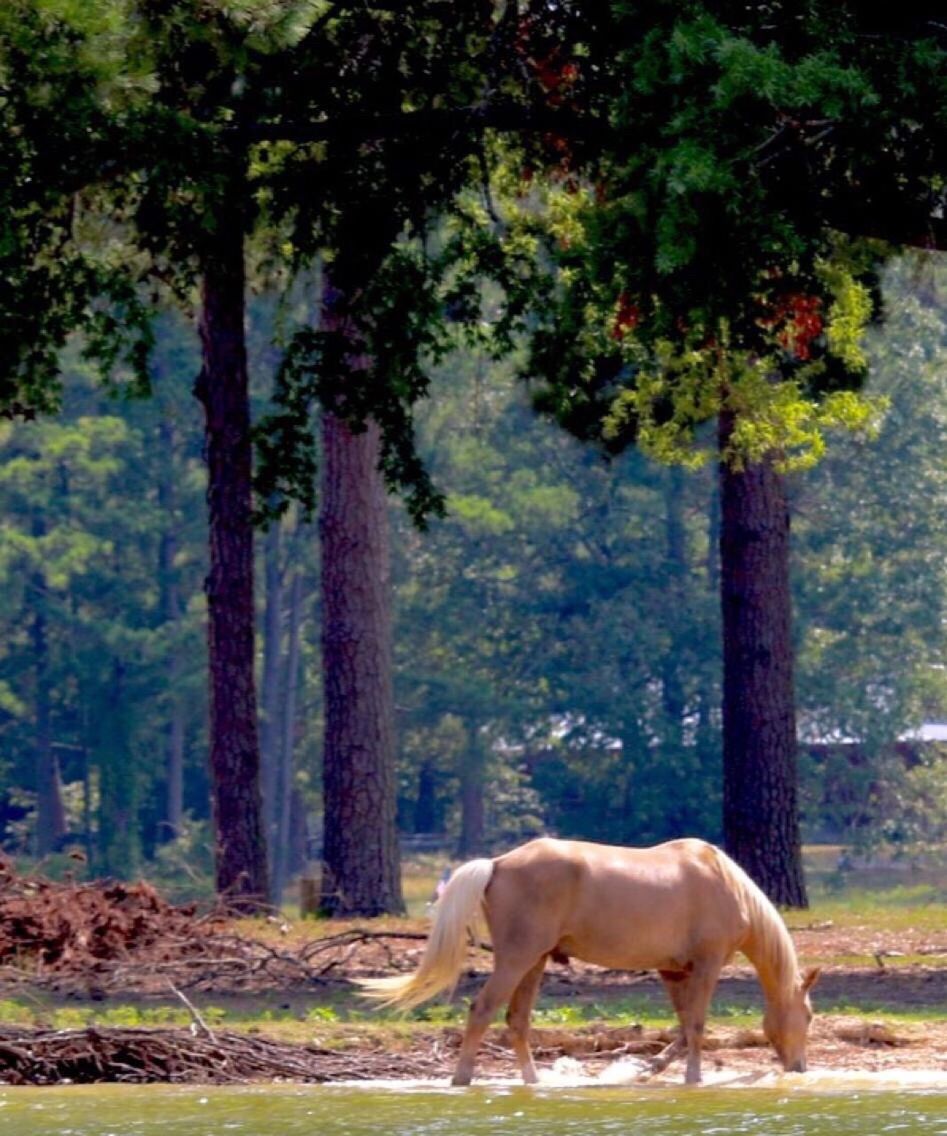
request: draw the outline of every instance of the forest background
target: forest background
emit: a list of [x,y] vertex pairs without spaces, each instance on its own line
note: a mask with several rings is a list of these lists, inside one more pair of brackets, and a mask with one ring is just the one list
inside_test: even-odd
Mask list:
[[[782,739],[794,652],[807,834],[858,844],[937,845],[943,833],[943,774],[919,727],[943,720],[942,269],[933,253],[902,258],[839,241],[837,203],[866,202],[860,238],[875,232],[894,183],[902,190],[901,243],[934,244],[942,189],[935,138],[942,51],[923,12],[885,38],[851,10],[832,57],[812,49],[829,26],[823,11],[802,36],[790,13],[749,12],[616,6],[607,19],[581,4],[464,6],[462,20],[434,2],[374,13],[337,5],[115,5],[95,14],[23,2],[5,29],[7,217],[3,308],[13,330],[5,339],[3,504],[4,646],[0,660],[4,838],[17,853],[65,856],[97,873],[200,871],[202,848],[223,850],[217,885],[261,897],[264,835],[255,828],[257,707],[245,662],[256,654],[264,821],[274,892],[322,844],[349,840],[344,809],[387,811],[383,752],[374,803],[355,763],[323,824],[343,761],[319,743],[347,698],[320,698],[320,680],[345,653],[337,615],[356,579],[324,520],[321,544],[300,510],[259,494],[258,612],[252,606],[248,425],[243,390],[244,235],[260,267],[248,323],[256,432],[264,475],[315,395],[325,404],[322,468],[340,471],[339,450],[382,441],[367,462],[407,489],[408,512],[368,518],[375,535],[394,528],[399,830],[441,837],[462,856],[544,831],[634,843],[690,832],[723,835],[762,856],[747,806],[769,775],[787,825],[767,828],[796,901],[793,763]],[[863,378],[864,278],[887,259],[870,347],[869,388],[890,399],[879,437],[842,439],[817,470],[793,474],[797,618],[793,645],[779,645],[771,754],[741,724],[728,752],[719,606],[720,486],[777,485],[776,455],[802,404]],[[520,280],[531,244],[502,229],[494,151],[462,102],[479,93],[478,122],[541,136],[515,152],[523,196],[543,163],[552,201],[546,284]],[[490,296],[462,279],[449,301],[432,290],[428,238],[445,210],[467,227],[479,269],[492,256],[506,285],[505,353],[475,331]],[[700,447],[720,411],[723,475],[658,466],[631,449],[609,462],[534,419],[520,373],[540,382],[539,402],[571,429],[617,453],[636,434],[680,461],[678,430]],[[324,269],[300,321],[322,326],[282,355],[277,330],[294,299],[270,293],[292,218],[291,268]],[[433,347],[432,301],[439,319],[475,327],[464,348],[419,367],[418,345]],[[113,390],[151,386],[150,402],[109,400],[92,379],[86,356],[106,361]],[[887,124],[893,167],[880,164],[860,134],[874,114]],[[129,365],[155,337],[147,377],[119,361],[130,334]],[[917,66],[912,119],[897,66]],[[200,339],[168,305],[174,296],[198,316]],[[306,450],[282,475],[315,482]],[[418,125],[448,122],[446,137],[419,143]],[[632,35],[610,54],[610,20]],[[641,100],[628,114],[626,77],[633,72]],[[57,349],[74,326],[87,334],[63,356]],[[656,90],[688,108],[669,119]],[[207,415],[202,437],[189,394],[193,388]],[[488,95],[503,63],[504,103]],[[709,117],[698,85],[714,78]],[[200,504],[210,503],[210,559]],[[340,495],[335,521],[357,513]],[[708,132],[725,147],[712,162]],[[402,121],[385,116],[394,93]]]
[[[512,365],[467,351],[443,362],[421,413],[420,438],[436,484],[447,494],[448,516],[419,533],[398,501],[392,500],[399,830],[409,843],[449,858],[502,849],[542,831],[624,843],[645,843],[687,833],[720,839],[720,674],[716,478],[660,465],[634,451],[608,462],[536,415]],[[159,324],[152,400],[103,396],[75,355],[67,362],[65,407],[57,420],[0,425],[0,482],[3,648],[0,670],[4,848],[18,857],[42,856],[45,870],[77,870],[76,848],[89,857],[84,874],[157,877],[179,895],[213,893],[207,738],[205,614],[206,529],[200,423],[189,390],[199,365],[195,332],[172,314]],[[905,257],[886,277],[888,321],[872,336],[870,389],[891,400],[878,439],[837,438],[820,466],[792,478],[804,833],[807,839],[919,854],[939,847],[947,831],[947,773],[936,740],[910,740],[923,724],[947,719],[943,674],[947,481],[942,448],[947,390],[946,274],[928,259]],[[260,673],[272,666],[280,675],[266,760],[290,768],[291,823],[278,829],[284,878],[319,859],[322,715],[317,530],[294,513],[273,524],[258,542]],[[255,414],[266,413],[275,358],[269,343],[276,307],[264,295],[251,304]],[[55,833],[37,831],[36,772],[53,768],[63,811]],[[56,762],[37,764],[36,745],[49,745]]]

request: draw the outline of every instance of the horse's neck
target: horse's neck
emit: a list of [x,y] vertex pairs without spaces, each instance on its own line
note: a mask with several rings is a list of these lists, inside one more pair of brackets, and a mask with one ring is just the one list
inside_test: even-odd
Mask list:
[[779,940],[774,937],[776,933],[759,919],[751,921],[751,927],[741,949],[755,969],[767,1002],[777,1006],[785,1004],[791,996],[795,974],[794,961]]

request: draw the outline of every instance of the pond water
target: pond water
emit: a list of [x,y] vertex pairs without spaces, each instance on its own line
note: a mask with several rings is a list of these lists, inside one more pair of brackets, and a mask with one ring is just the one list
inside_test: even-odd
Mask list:
[[96,1086],[37,1089],[0,1087],[0,1130],[4,1136],[305,1136],[630,1136],[883,1136],[947,1136],[947,1092],[943,1089],[879,1090],[863,1087],[820,1091],[775,1085],[767,1088],[597,1087],[542,1087],[531,1089],[501,1083],[456,1091],[422,1084],[413,1087],[373,1084],[346,1086],[261,1086],[241,1088],[201,1088]]

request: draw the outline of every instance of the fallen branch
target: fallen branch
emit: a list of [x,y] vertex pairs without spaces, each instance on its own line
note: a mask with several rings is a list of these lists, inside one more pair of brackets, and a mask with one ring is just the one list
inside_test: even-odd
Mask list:
[[[226,1084],[275,1079],[308,1082],[376,1079],[390,1074],[391,1054],[374,1051],[357,1053],[284,1043],[257,1036],[228,1032],[207,1035],[180,1029],[125,1029],[100,1027],[76,1030],[6,1029],[0,1035],[0,1083],[46,1085],[68,1083],[193,1083]],[[416,1077],[443,1076],[445,1063],[432,1053],[399,1060],[399,1074]]]

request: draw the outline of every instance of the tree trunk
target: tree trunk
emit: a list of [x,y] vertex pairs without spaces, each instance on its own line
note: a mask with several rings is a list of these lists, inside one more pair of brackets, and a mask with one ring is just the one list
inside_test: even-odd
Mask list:
[[[36,816],[35,851],[38,856],[44,856],[54,850],[66,832],[66,823],[59,766],[52,742],[49,665],[46,604],[46,581],[41,571],[32,576],[32,589],[34,593],[34,608],[31,632],[34,662],[35,684]],[[36,518],[33,528],[34,537],[45,534],[45,525],[41,518]]]
[[[273,520],[264,540],[264,577],[265,599],[263,635],[263,664],[261,686],[261,714],[260,736],[263,812],[264,824],[270,856],[270,867],[275,876],[275,864],[278,854],[277,845],[280,750],[281,746],[280,679],[283,663],[282,628],[283,583],[281,565],[281,520]],[[278,903],[279,892],[273,887],[273,894]]]
[[[325,702],[324,785],[324,839],[321,911],[329,916],[369,915],[403,912],[395,813],[394,751],[389,543],[386,491],[379,468],[380,430],[372,421],[357,435],[334,413],[323,413],[323,481],[320,519],[323,615],[322,641]],[[323,325],[343,331],[333,312],[328,312]]]
[[412,825],[414,833],[433,833],[440,830],[441,825],[436,793],[437,783],[437,774],[433,760],[428,759],[423,761],[418,772],[417,781],[417,796],[412,819]]
[[[724,836],[726,849],[750,874],[775,903],[791,907],[808,906],[802,867],[797,798],[796,740],[789,570],[789,514],[784,478],[769,459],[739,470],[721,462],[721,584],[724,662],[723,721],[724,743]],[[733,427],[732,414],[722,414],[720,422],[720,451],[726,447]]]
[[210,767],[216,840],[216,882],[218,893],[239,909],[251,910],[268,899],[266,852],[262,823],[254,667],[253,538],[251,515],[251,444],[244,318],[245,285],[243,243],[242,180],[235,179],[234,194],[219,206],[215,219],[216,231],[202,258],[202,306],[200,320],[203,365],[196,392],[204,405],[210,538],[210,566],[206,583],[210,680]]
[[666,581],[667,596],[673,609],[668,620],[671,632],[669,649],[662,660],[662,700],[665,723],[665,760],[680,763],[682,754],[686,700],[682,671],[688,662],[683,656],[690,621],[686,621],[687,603],[687,577],[688,571],[686,534],[683,503],[684,485],[684,472],[679,466],[668,469],[665,491]]
[[[66,811],[62,802],[62,787],[59,775],[59,762],[52,747],[52,714],[50,701],[49,652],[47,616],[47,583],[41,569],[31,577],[33,597],[33,623],[31,629],[35,678],[36,748],[36,826],[35,847],[36,855],[46,855],[54,850],[66,832]],[[39,538],[45,535],[47,527],[41,514],[33,517],[33,536]]]
[[308,819],[306,805],[302,792],[294,785],[291,792],[287,866],[287,878],[304,870],[307,865],[309,854],[309,840]]
[[467,745],[461,757],[462,764],[460,772],[461,824],[458,848],[458,856],[465,859],[483,855],[485,845],[485,752],[476,722],[467,722]]
[[294,786],[294,760],[296,729],[296,717],[301,670],[300,640],[303,611],[303,574],[297,570],[290,585],[285,674],[285,697],[281,719],[282,727],[279,750],[279,760],[276,780],[277,808],[273,860],[273,900],[279,905],[291,868],[291,836],[292,798]]
[[176,642],[176,633],[181,614],[181,602],[175,562],[178,549],[178,538],[175,513],[176,497],[174,480],[176,439],[173,425],[168,417],[163,417],[159,425],[159,438],[162,451],[168,459],[161,467],[161,477],[158,487],[158,503],[165,521],[159,549],[159,569],[162,620],[172,631],[172,644],[167,663],[168,695],[168,721],[166,729],[166,785],[164,822],[158,837],[163,843],[181,835],[183,816],[184,716],[180,687],[182,670],[180,654]]
[[127,879],[134,877],[138,870],[141,850],[138,821],[138,773],[130,747],[130,730],[129,709],[125,678],[125,666],[119,658],[113,658],[110,686],[97,732],[97,743],[100,784],[98,839],[98,866],[105,874]]

